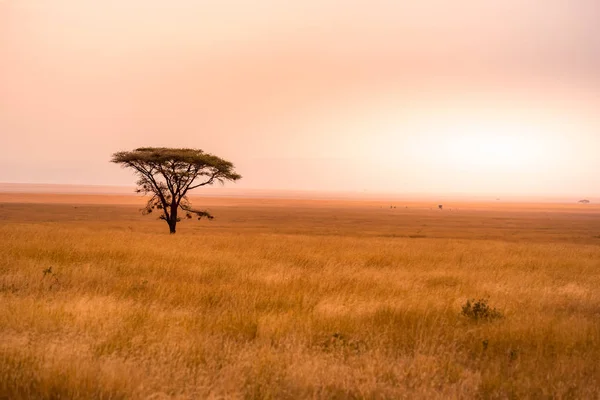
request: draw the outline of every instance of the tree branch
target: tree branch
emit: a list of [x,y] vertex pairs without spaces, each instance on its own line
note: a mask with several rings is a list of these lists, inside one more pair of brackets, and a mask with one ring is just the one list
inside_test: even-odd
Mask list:
[[215,217],[207,211],[196,210],[191,208],[191,207],[187,201],[186,201],[181,204],[182,211],[183,210],[187,212],[186,216],[187,218],[191,218],[191,213],[195,214],[198,216],[198,220],[203,219],[201,218],[205,217],[210,220],[211,220]]
[[134,162],[127,162],[127,164],[139,172],[143,177],[147,178],[155,190],[154,192],[159,198],[162,204],[163,208],[163,212],[167,220],[169,220],[170,216],[167,210],[168,203],[165,197],[162,189],[154,178],[153,173],[152,166],[150,170],[146,170],[146,169],[140,165],[138,165]]
[[[218,174],[218,172],[214,172],[208,180],[202,183],[192,186],[188,186],[187,190],[191,190],[196,188],[210,184],[211,184],[215,181],[214,180]],[[192,182],[190,184],[194,182],[192,180]]]

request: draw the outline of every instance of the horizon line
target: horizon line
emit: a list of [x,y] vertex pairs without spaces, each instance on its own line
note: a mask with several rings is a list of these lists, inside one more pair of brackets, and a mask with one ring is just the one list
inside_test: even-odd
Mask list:
[[[446,200],[458,198],[467,198],[492,201],[555,201],[576,202],[582,200],[595,200],[600,201],[600,194],[589,196],[578,196],[573,195],[540,193],[539,194],[507,193],[493,194],[489,193],[439,192],[422,192],[380,191],[296,189],[282,188],[238,188],[229,186],[218,189],[223,193],[218,194],[214,193],[214,188],[206,188],[201,192],[195,192],[189,196],[196,197],[242,197],[246,196],[255,197],[259,194],[267,195],[272,198],[288,198],[298,196],[303,199],[312,195],[320,199],[340,196],[344,198],[381,199],[386,196],[397,201],[399,197],[413,199],[417,198],[426,199],[437,198],[441,200]],[[62,194],[113,195],[137,195],[134,191],[136,185],[112,184],[45,183],[13,182],[0,182],[0,193]],[[131,192],[124,190],[131,188]],[[206,193],[207,189],[211,193]],[[55,190],[59,188],[63,190]]]

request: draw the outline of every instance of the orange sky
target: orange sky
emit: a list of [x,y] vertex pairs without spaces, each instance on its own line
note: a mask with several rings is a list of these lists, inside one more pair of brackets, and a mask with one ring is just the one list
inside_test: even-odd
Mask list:
[[509,0],[484,2],[480,0],[364,1],[194,0],[0,0],[0,182],[132,184],[131,174],[108,162],[112,152],[143,146],[175,146],[198,147],[234,161],[244,178],[235,186],[252,188],[434,193],[600,195],[600,23],[600,3],[595,0]]

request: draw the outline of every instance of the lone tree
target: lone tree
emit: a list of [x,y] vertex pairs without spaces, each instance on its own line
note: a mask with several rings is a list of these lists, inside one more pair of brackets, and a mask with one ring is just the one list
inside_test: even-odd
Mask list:
[[198,149],[176,148],[154,148],[148,147],[133,150],[114,153],[111,162],[133,169],[138,177],[136,193],[152,194],[146,206],[142,211],[144,215],[150,214],[156,209],[162,212],[159,218],[166,221],[172,234],[176,233],[176,225],[180,220],[178,213],[179,208],[184,211],[187,219],[195,215],[200,219],[204,217],[213,219],[212,215],[206,211],[196,210],[191,207],[187,195],[189,191],[203,186],[210,185],[216,182],[236,181],[242,177],[234,171],[234,165],[230,162]]

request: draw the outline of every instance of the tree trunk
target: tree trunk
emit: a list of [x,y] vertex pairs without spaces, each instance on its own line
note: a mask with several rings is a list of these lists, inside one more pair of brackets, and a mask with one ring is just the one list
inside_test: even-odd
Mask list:
[[173,204],[171,207],[170,219],[168,222],[169,224],[170,234],[174,234],[176,233],[177,215],[177,205]]

